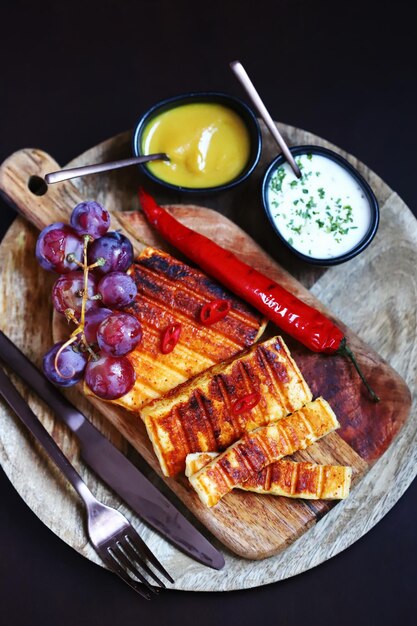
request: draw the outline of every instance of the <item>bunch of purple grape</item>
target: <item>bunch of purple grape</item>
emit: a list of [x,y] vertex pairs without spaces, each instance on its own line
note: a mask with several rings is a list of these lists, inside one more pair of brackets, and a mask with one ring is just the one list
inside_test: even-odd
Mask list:
[[84,377],[86,384],[96,396],[107,400],[113,400],[126,394],[133,387],[135,380],[135,370],[126,355],[138,345],[142,338],[141,324],[137,319],[122,310],[137,296],[137,288],[133,279],[126,273],[133,261],[133,248],[129,239],[119,232],[108,232],[110,225],[110,214],[99,203],[91,201],[78,204],[71,214],[70,224],[54,223],[43,229],[38,238],[36,248],[36,258],[44,269],[61,274],[52,288],[52,299],[55,309],[77,325],[67,342],[56,343],[44,357],[43,366],[45,374],[53,383],[66,387],[76,384]]

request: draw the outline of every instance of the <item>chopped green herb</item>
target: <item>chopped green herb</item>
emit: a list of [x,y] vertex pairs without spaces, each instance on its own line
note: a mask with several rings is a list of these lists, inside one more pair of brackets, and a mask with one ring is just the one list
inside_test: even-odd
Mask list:
[[275,173],[271,178],[270,183],[271,190],[278,193],[282,191],[282,185],[283,181],[286,176],[286,173],[283,167],[279,167]]
[[[312,170],[310,165],[306,164],[306,159],[313,160],[313,154],[309,153],[295,158],[296,162],[302,172],[301,179],[295,180],[286,167],[282,166],[276,170],[270,180],[271,197],[270,201],[271,207],[276,209],[274,218],[282,224],[284,223],[288,232],[295,235],[288,238],[288,243],[292,246],[296,234],[300,243],[305,242],[306,250],[318,233],[318,228],[323,234],[327,233],[335,243],[339,243],[353,230],[361,227],[353,225],[353,209],[349,202],[349,196],[340,197],[330,195],[330,189],[324,186],[311,188],[309,178],[322,176],[324,184],[324,177],[320,171]],[[284,189],[283,183],[288,173],[287,182]],[[327,203],[322,203],[325,198]],[[308,254],[312,254],[310,249]]]

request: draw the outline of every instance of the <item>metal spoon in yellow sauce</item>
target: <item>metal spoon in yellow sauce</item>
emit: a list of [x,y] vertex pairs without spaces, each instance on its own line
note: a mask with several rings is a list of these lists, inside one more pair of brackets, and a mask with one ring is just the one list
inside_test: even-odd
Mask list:
[[191,188],[204,188],[215,187],[232,181],[243,171],[249,159],[250,151],[250,136],[245,124],[240,116],[228,107],[213,103],[193,103],[179,106],[164,112],[154,117],[145,128],[142,139],[142,155],[164,151],[168,156],[170,161],[157,161],[147,164],[148,169],[157,177],[171,184]]

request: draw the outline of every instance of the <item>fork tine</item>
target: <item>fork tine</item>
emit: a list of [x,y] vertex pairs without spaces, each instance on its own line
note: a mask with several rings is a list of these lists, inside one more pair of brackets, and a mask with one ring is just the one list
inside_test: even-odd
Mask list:
[[116,573],[121,579],[146,600],[150,600],[151,596],[148,590],[148,586],[138,582],[131,578],[125,571],[111,554],[109,551],[107,556],[100,551],[100,556],[104,562],[112,572]]
[[126,534],[125,539],[126,539],[125,543],[121,544],[121,547],[130,559],[132,562],[138,561],[141,567],[157,584],[163,588],[166,588],[165,584],[158,577],[141,557],[139,557],[136,551],[132,548],[131,544],[128,540],[128,536]]
[[174,584],[175,581],[165,569],[133,527],[129,529],[129,534],[126,534],[126,538],[128,541],[132,549],[136,552],[138,556],[143,558],[144,555],[165,578],[170,582]]
[[129,570],[129,572],[138,578],[147,589],[153,593],[157,592],[155,588],[151,585],[137,567],[132,564],[121,549],[120,542],[116,542],[118,543],[107,549],[112,558],[119,562],[119,563],[125,570]]

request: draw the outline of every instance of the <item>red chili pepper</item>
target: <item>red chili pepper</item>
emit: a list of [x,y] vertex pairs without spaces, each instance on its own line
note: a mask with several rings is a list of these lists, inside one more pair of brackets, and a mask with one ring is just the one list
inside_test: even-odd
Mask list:
[[229,312],[231,308],[231,303],[227,300],[222,299],[218,299],[204,304],[200,312],[200,321],[205,325],[211,325],[225,318]]
[[347,344],[343,332],[327,317],[292,294],[279,284],[240,260],[234,255],[206,237],[186,227],[156,203],[148,193],[140,188],[139,197],[142,208],[148,220],[166,240],[186,255],[206,272],[244,300],[251,304],[284,331],[314,352],[333,354],[337,353],[348,357],[352,362],[374,401],[380,400],[365,379],[353,354]]
[[166,328],[163,332],[161,338],[161,346],[160,348],[162,353],[165,354],[171,353],[179,340],[181,333],[182,326],[181,323],[174,323]]
[[247,394],[239,398],[233,402],[232,407],[232,412],[234,415],[238,415],[255,407],[260,401],[261,397],[259,392],[252,392],[254,393]]

